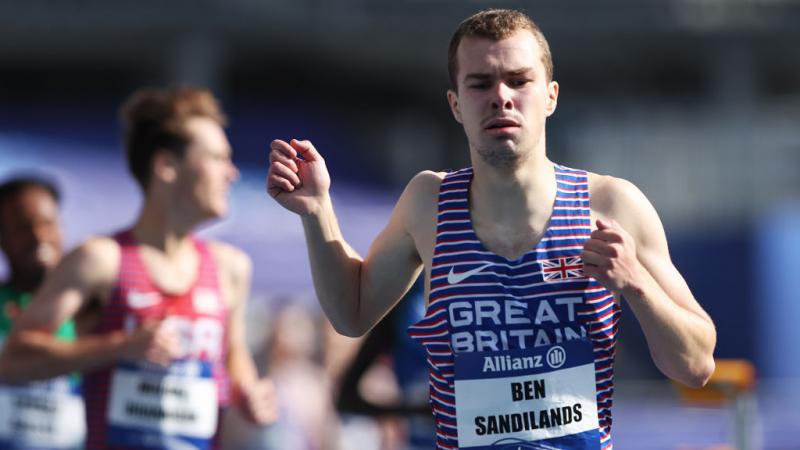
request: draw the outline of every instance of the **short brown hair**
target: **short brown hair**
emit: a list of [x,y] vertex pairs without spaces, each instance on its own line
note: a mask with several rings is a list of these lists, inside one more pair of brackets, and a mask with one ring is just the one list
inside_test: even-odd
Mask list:
[[498,41],[509,37],[519,30],[528,30],[534,35],[542,51],[542,60],[548,80],[553,81],[553,66],[551,52],[543,33],[535,22],[525,14],[519,11],[507,9],[488,9],[477,13],[464,20],[459,26],[450,41],[448,52],[448,68],[451,85],[453,90],[457,90],[457,82],[458,66],[457,53],[460,43],[464,37],[477,37],[486,38]]
[[161,89],[149,88],[139,90],[133,93],[122,106],[121,114],[124,130],[124,142],[129,169],[143,190],[146,190],[150,180],[152,160],[157,150],[166,150],[180,157],[184,155],[189,139],[184,127],[187,120],[194,117],[207,117],[224,126],[227,121],[216,99],[209,90],[189,87],[178,87]]

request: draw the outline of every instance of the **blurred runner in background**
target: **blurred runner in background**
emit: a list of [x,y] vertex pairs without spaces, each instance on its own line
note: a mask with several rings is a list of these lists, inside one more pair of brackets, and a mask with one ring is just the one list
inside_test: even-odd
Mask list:
[[[6,257],[10,275],[0,286],[0,349],[9,334],[14,321],[29,303],[33,294],[41,285],[48,271],[54,267],[62,257],[63,237],[60,220],[60,193],[54,183],[41,176],[19,176],[7,180],[0,185],[0,248]],[[0,448],[10,450],[55,449],[75,449],[81,446],[85,437],[84,405],[79,390],[79,377],[74,373],[43,381],[14,385],[0,385]],[[54,331],[55,338],[67,342],[73,341],[76,335],[73,321],[67,320]]]
[[[84,373],[89,449],[208,449],[218,447],[220,415],[231,404],[237,404],[255,423],[264,424],[274,420],[276,413],[274,388],[269,380],[259,379],[246,345],[243,317],[250,284],[251,262],[241,250],[225,243],[197,239],[193,233],[200,225],[224,216],[228,209],[228,190],[239,174],[231,159],[232,150],[223,129],[225,119],[216,100],[208,90],[188,88],[139,90],[122,106],[128,166],[145,195],[142,209],[132,227],[112,235],[89,239],[64,258],[17,321],[0,359],[0,377],[15,383],[78,371]],[[67,344],[52,337],[52,333],[65,321],[74,317],[81,332],[76,341]]]

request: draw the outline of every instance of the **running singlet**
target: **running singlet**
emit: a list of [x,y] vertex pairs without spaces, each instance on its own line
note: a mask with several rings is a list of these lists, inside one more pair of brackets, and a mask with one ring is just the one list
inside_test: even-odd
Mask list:
[[[49,380],[15,385],[0,385],[0,448],[7,450],[37,450],[76,449],[81,445],[85,436],[84,408],[79,389],[79,377],[75,375],[66,375]],[[8,335],[15,317],[21,309],[27,306],[31,298],[30,294],[17,291],[8,286],[0,286],[0,349]],[[73,341],[75,337],[74,323],[67,321],[54,333],[57,338],[64,341]]]
[[611,293],[593,279],[585,277],[580,253],[591,232],[589,193],[586,172],[555,165],[557,192],[550,222],[539,244],[514,261],[487,251],[473,231],[468,205],[472,168],[449,173],[440,184],[436,244],[432,262],[429,301],[425,317],[409,328],[409,334],[426,348],[429,367],[430,400],[437,429],[437,449],[612,449],[610,430],[613,387],[613,361],[620,310]]
[[220,291],[216,264],[206,244],[195,239],[194,243],[199,256],[198,278],[188,291],[179,295],[163,293],[153,284],[139,253],[139,248],[130,231],[115,236],[121,250],[120,270],[109,303],[104,309],[94,333],[103,335],[116,330],[133,331],[149,320],[164,320],[163,325],[172,328],[180,339],[181,353],[176,361],[166,368],[142,361],[120,361],[114,366],[85,375],[84,394],[86,399],[88,432],[87,450],[134,449],[163,450],[213,449],[218,443],[219,411],[229,402],[228,379],[225,367],[228,311]]

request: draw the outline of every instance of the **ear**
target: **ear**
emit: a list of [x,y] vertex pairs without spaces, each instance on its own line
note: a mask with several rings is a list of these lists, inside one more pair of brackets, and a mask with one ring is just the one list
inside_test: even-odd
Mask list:
[[548,100],[546,104],[546,114],[548,118],[555,112],[557,104],[559,89],[559,84],[555,81],[551,81],[548,85],[547,89],[548,95]]
[[153,156],[153,160],[152,165],[154,178],[166,183],[173,183],[177,178],[177,158],[173,153],[166,150],[158,149]]
[[447,99],[451,109],[451,111],[456,121],[463,124],[458,101],[458,94],[454,90],[450,89],[447,92]]

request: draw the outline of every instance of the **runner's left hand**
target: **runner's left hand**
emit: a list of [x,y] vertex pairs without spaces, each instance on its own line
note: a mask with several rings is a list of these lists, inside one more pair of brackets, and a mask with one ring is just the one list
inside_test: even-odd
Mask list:
[[597,229],[592,232],[590,239],[584,243],[584,249],[581,255],[584,265],[584,273],[588,276],[594,278],[609,290],[617,294],[623,294],[634,286],[640,272],[644,269],[637,257],[636,244],[634,238],[615,221],[599,219],[596,221]]
[[241,408],[246,418],[258,425],[267,425],[278,419],[278,402],[274,383],[268,378],[262,378],[247,386],[240,386],[241,402]]

